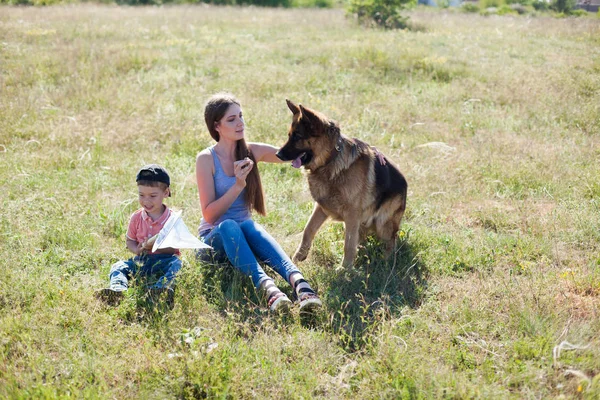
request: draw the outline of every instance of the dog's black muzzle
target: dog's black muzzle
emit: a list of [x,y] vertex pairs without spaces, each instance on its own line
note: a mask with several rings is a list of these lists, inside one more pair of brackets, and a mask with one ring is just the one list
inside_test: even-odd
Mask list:
[[291,161],[292,159],[285,156],[283,150],[283,148],[281,148],[276,154],[276,155],[280,160],[285,161]]

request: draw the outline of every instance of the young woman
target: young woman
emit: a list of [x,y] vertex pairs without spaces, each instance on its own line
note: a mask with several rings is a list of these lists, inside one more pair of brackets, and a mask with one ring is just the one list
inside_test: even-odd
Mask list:
[[196,160],[196,176],[202,213],[202,218],[199,228],[199,235],[203,241],[213,247],[216,256],[222,260],[227,260],[240,271],[251,278],[256,289],[264,293],[270,311],[287,311],[292,304],[289,298],[277,288],[272,278],[267,275],[259,263],[267,264],[289,282],[302,312],[314,312],[323,304],[297,268],[276,241],[257,223],[252,219],[251,210],[263,215],[265,211],[263,192],[259,172],[256,164],[260,161],[278,163],[282,162],[275,155],[278,149],[268,144],[245,142],[245,125],[240,102],[230,94],[220,93],[211,97],[206,104],[204,116],[209,131],[216,144],[200,152]]

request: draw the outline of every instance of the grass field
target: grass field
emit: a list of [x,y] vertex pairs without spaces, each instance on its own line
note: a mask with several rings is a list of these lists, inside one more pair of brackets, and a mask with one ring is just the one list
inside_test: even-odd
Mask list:
[[[0,261],[0,398],[170,398],[385,399],[448,398],[599,398],[600,387],[600,18],[567,19],[483,16],[423,9],[411,12],[412,31],[364,30],[340,10],[300,10],[198,7],[139,8],[82,6],[47,8],[0,8]],[[201,218],[193,172],[196,152],[211,144],[202,116],[205,99],[219,90],[229,90],[242,99],[250,140],[283,144],[291,116],[285,104],[286,97],[338,119],[345,134],[370,142],[394,160],[409,181],[408,211],[400,235],[396,265],[382,261],[378,244],[371,239],[361,250],[355,269],[339,270],[343,245],[343,225],[330,223],[320,231],[307,261],[299,265],[321,293],[326,313],[317,321],[270,317],[248,280],[230,269],[201,264],[186,249],[173,311],[156,310],[144,304],[142,286],[133,288],[119,308],[106,307],[93,297],[94,290],[106,286],[111,263],[129,256],[124,244],[128,217],[137,207],[136,171],[145,163],[159,162],[171,170],[173,194],[167,204],[181,211],[192,232]],[[258,219],[292,255],[312,206],[304,176],[288,165],[260,165],[269,215]]]

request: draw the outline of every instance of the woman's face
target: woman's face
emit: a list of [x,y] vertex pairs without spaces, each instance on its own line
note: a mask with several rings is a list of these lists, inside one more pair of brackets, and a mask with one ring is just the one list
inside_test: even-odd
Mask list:
[[225,138],[229,140],[236,141],[244,138],[244,129],[245,125],[241,108],[238,104],[230,104],[222,119],[217,122],[216,129],[219,132],[220,138]]

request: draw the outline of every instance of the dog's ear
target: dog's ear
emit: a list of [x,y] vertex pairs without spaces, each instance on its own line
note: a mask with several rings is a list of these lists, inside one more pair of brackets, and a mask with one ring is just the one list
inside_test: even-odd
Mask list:
[[302,104],[299,104],[299,107],[302,114],[303,119],[307,120],[312,126],[315,130],[319,129],[324,123],[323,119],[312,110],[308,108],[303,107]]
[[301,111],[299,107],[294,103],[288,99],[286,99],[286,100],[288,107],[293,114],[295,115],[300,113]]

